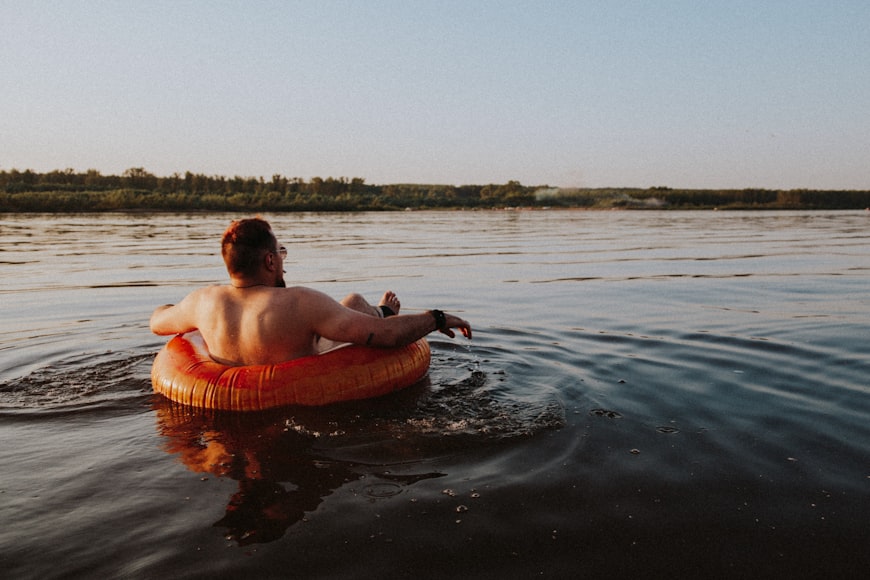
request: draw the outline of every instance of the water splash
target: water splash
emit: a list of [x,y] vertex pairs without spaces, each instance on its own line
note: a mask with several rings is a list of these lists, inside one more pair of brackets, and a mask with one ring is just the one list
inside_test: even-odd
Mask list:
[[99,408],[122,406],[141,403],[150,395],[151,389],[149,376],[152,353],[120,356],[116,353],[107,353],[102,355],[86,354],[47,365],[23,377],[0,382],[0,412],[18,413],[23,411],[56,412],[76,411],[83,412]]

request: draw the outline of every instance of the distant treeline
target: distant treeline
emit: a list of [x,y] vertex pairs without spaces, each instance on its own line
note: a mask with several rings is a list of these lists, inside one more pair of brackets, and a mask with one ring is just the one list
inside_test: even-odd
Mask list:
[[41,173],[13,170],[0,170],[0,212],[73,212],[137,210],[154,211],[208,210],[213,211],[358,211],[412,209],[459,209],[521,207],[533,208],[646,209],[870,209],[870,191],[790,190],[749,189],[735,190],[692,190],[663,187],[642,188],[555,188],[544,185],[526,186],[515,181],[499,184],[454,186],[413,184],[369,185],[361,178],[313,178],[308,181],[276,174],[270,178],[210,176],[188,172],[160,178],[142,168],[130,168],[121,175],[103,175],[94,169],[80,174],[71,169]]

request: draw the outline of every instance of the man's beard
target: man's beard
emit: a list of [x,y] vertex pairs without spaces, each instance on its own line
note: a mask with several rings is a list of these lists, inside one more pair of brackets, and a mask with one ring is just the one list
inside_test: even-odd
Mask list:
[[286,283],[283,277],[276,281],[275,286],[275,287],[284,288],[286,287]]

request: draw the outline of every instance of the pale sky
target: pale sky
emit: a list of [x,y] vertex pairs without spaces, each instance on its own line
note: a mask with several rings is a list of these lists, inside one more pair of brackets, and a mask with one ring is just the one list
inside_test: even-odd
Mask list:
[[526,185],[577,187],[625,187],[870,189],[870,4],[867,0],[555,1],[183,1],[76,1],[0,0],[0,169],[100,171],[112,175],[137,166],[161,176],[188,171],[231,177],[362,177],[368,183],[488,184],[517,180]]

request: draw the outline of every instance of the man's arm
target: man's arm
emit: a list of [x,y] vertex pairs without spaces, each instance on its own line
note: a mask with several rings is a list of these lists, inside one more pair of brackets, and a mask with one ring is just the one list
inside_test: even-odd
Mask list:
[[161,306],[155,309],[150,319],[150,327],[152,332],[158,335],[166,335],[179,334],[192,331],[196,329],[195,319],[193,315],[193,304],[194,300],[190,294],[178,304],[174,305],[169,304]]
[[316,333],[323,337],[334,341],[381,347],[391,347],[404,346],[437,330],[451,337],[455,336],[453,329],[458,329],[467,339],[472,337],[471,326],[467,321],[446,313],[436,314],[432,311],[409,315],[394,316],[387,318],[380,318],[364,314],[345,307],[326,296],[318,293],[313,293],[309,298],[312,302],[310,311],[313,315],[312,324]]
[[[416,314],[396,316],[385,319],[374,318],[370,320],[361,321],[359,328],[355,330],[356,340],[352,341],[358,344],[363,344],[380,347],[394,347],[403,346],[419,339],[437,330],[451,337],[455,336],[453,328],[460,329],[463,335],[471,339],[471,327],[467,322],[457,317],[444,313],[436,315],[437,311],[430,311]],[[365,340],[361,341],[364,334]]]

